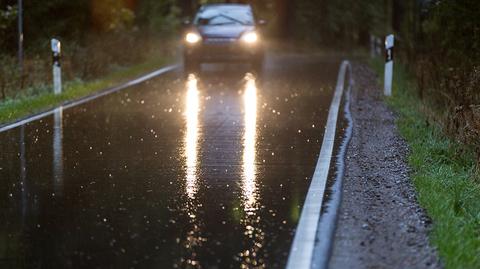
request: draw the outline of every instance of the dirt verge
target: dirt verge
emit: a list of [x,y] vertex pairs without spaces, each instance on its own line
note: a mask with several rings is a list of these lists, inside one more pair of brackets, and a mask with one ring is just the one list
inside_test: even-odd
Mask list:
[[365,65],[357,63],[352,66],[355,85],[352,94],[351,110],[353,119],[353,135],[346,154],[345,176],[343,180],[343,191],[331,259],[329,264],[329,268],[442,268],[436,250],[429,244],[428,234],[431,223],[424,211],[417,203],[416,194],[409,177],[409,170],[406,159],[408,148],[405,142],[399,135],[395,125],[395,115],[383,102],[375,73]]

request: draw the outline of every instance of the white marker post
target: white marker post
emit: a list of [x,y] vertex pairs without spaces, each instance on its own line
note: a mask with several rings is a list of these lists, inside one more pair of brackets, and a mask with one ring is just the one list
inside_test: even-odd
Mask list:
[[384,92],[385,96],[391,96],[392,94],[392,90],[393,68],[393,59],[394,39],[394,35],[391,34],[386,37],[385,44],[386,53],[385,68]]
[[61,45],[60,41],[56,39],[52,39],[51,41],[51,45],[53,61],[53,75],[54,93],[59,95],[62,91],[61,70],[61,62],[60,64],[61,56]]

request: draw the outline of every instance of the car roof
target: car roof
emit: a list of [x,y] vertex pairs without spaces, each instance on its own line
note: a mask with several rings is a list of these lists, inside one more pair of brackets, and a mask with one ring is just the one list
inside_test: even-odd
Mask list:
[[229,3],[214,3],[210,4],[206,4],[202,5],[199,11],[203,11],[207,9],[213,8],[222,10],[223,9],[247,9],[251,10],[251,6],[248,4]]

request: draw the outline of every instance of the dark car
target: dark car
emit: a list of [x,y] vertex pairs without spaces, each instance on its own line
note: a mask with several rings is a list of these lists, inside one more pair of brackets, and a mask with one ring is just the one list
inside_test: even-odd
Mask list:
[[250,63],[257,69],[262,67],[264,55],[264,48],[262,40],[259,33],[259,26],[266,23],[263,21],[256,21],[251,6],[246,4],[208,4],[202,6],[197,13],[193,21],[188,27],[184,37],[184,65],[186,70],[194,70],[199,68],[202,62],[224,62],[237,61]]

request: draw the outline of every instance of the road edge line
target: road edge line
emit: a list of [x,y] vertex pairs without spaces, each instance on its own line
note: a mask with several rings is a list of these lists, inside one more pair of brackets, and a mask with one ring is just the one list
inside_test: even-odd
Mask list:
[[289,255],[286,268],[289,269],[310,269],[312,262],[314,248],[319,220],[324,197],[335,139],[338,115],[344,89],[344,85],[346,72],[350,65],[348,61],[344,60],[341,64],[339,71],[334,95],[330,106],[322,144],[320,154],[316,166],[307,194],[302,210],[301,214]]
[[0,133],[4,132],[28,123],[48,116],[54,114],[55,110],[61,107],[67,109],[93,100],[98,98],[127,88],[141,83],[151,79],[157,76],[170,72],[179,67],[178,63],[173,65],[169,65],[152,72],[114,87],[101,90],[93,94],[73,100],[63,102],[61,104],[43,112],[27,116],[16,121],[11,123],[8,123],[4,125],[0,125]]

